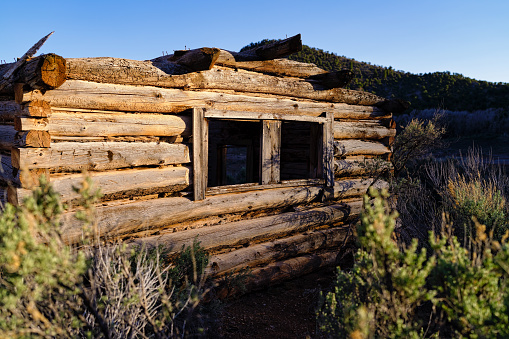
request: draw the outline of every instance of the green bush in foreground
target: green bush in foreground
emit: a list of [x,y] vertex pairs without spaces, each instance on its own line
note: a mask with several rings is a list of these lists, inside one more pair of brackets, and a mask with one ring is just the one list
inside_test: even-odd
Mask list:
[[[17,207],[7,204],[0,217],[0,338],[171,338],[189,333],[189,321],[204,294],[201,273],[208,257],[198,243],[184,250],[184,255],[178,258],[173,266],[167,264],[168,260],[159,249],[127,248],[120,244],[107,246],[96,242],[82,246],[79,250],[65,245],[62,239],[60,217],[63,211],[58,195],[43,178],[40,185],[22,205]],[[90,212],[95,196],[88,179],[80,190],[85,200],[78,216],[87,228],[84,232],[91,234],[93,223]]]
[[370,189],[371,201],[365,196],[364,209],[357,235],[361,246],[357,254],[355,265],[350,272],[339,271],[334,290],[322,296],[321,306],[317,312],[319,328],[330,337],[348,338],[412,338],[435,337],[472,338],[509,337],[508,309],[509,305],[509,247],[505,242],[506,237],[500,242],[492,239],[492,232],[486,234],[486,226],[476,222],[476,239],[472,238],[467,247],[463,247],[453,234],[451,223],[444,223],[444,228],[439,235],[430,234],[430,241],[433,252],[427,257],[424,249],[417,253],[417,240],[408,249],[400,250],[392,237],[397,214],[388,214],[384,195]]

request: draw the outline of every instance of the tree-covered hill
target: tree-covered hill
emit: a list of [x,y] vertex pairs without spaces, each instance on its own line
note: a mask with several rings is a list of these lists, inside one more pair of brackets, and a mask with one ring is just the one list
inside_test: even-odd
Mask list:
[[[484,110],[490,108],[509,108],[509,83],[494,83],[472,79],[459,74],[447,72],[440,72],[421,74],[417,74],[396,70],[391,67],[385,67],[371,64],[367,62],[360,62],[350,58],[304,45],[302,51],[291,55],[289,59],[304,62],[310,62],[328,71],[348,69],[354,72],[355,77],[347,88],[367,91],[388,98],[399,98],[411,102],[411,109],[441,108],[453,111],[463,111]],[[274,40],[264,40],[257,43],[253,43],[243,48],[245,49],[268,43]]]

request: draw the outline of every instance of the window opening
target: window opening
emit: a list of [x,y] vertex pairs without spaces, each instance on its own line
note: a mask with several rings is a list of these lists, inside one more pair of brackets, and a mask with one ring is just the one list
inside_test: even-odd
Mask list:
[[250,183],[257,183],[259,179],[258,169],[259,163],[261,122],[257,121],[240,121],[217,119],[210,119],[209,124],[208,166],[208,187]]

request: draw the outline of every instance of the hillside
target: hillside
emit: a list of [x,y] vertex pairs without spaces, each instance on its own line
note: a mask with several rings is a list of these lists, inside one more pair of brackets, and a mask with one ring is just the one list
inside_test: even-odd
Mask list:
[[[459,74],[447,72],[438,72],[422,74],[417,74],[396,70],[391,67],[385,67],[371,64],[367,62],[360,62],[350,58],[304,45],[302,51],[291,55],[289,59],[304,62],[311,62],[324,69],[330,71],[345,69],[351,70],[356,74],[354,79],[346,88],[367,91],[388,98],[393,97],[402,99],[411,102],[411,109],[431,109],[441,108],[453,111],[465,111],[484,110],[490,108],[509,108],[509,83],[494,83],[472,79]],[[274,40],[265,40],[243,47],[245,49],[268,43]]]

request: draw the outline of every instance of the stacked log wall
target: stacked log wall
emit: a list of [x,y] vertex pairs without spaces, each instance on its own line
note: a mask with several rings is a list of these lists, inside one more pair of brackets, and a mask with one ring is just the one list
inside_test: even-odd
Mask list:
[[[30,89],[16,92],[14,100],[0,101],[0,148],[3,170],[0,202],[7,198],[11,203],[20,204],[40,174],[49,175],[51,182],[64,201],[72,206],[78,197],[73,188],[80,184],[85,170],[105,194],[96,209],[98,230],[104,239],[131,239],[133,243],[151,246],[162,244],[176,251],[197,238],[212,255],[208,271],[215,275],[230,273],[245,267],[260,271],[257,279],[274,280],[262,276],[284,262],[320,266],[334,261],[331,253],[343,245],[351,235],[349,224],[360,212],[362,196],[372,182],[373,170],[387,164],[395,131],[390,112],[381,108],[384,99],[362,92],[324,88],[318,83],[275,71],[270,75],[267,69],[277,70],[277,62],[246,62],[242,71],[228,69],[242,63],[223,57],[221,65],[200,72],[170,76],[148,67],[146,62],[127,61],[123,64],[116,59],[67,59],[67,81],[57,88],[45,91]],[[323,183],[294,182],[271,185],[253,185],[252,190],[208,195],[201,201],[192,201],[192,108],[203,108],[221,116],[221,112],[240,112],[255,120],[270,116],[321,117],[326,111],[333,115],[334,155],[334,187],[331,200],[322,202],[325,192]],[[72,209],[64,214],[64,236],[68,243],[78,243],[84,235]],[[299,71],[306,77],[323,73],[311,67],[300,64]],[[132,76],[133,65],[151,75],[144,78]],[[286,278],[286,273],[272,275]],[[105,72],[88,72],[96,68]],[[122,72],[132,72],[122,78]]]

